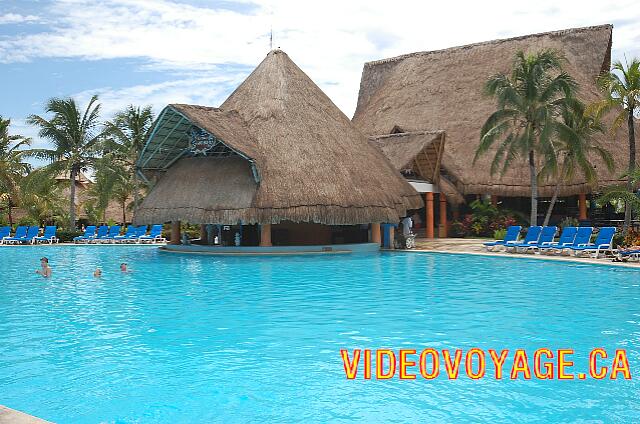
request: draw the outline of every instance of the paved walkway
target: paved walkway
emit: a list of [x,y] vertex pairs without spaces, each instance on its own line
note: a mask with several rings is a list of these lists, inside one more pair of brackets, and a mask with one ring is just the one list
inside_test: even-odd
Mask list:
[[514,258],[522,258],[548,260],[576,262],[603,265],[607,265],[634,268],[640,270],[640,263],[636,262],[613,262],[611,257],[595,259],[587,256],[583,257],[579,257],[564,255],[563,256],[531,253],[525,254],[521,254],[507,253],[503,251],[495,252],[488,252],[482,244],[486,239],[451,238],[437,239],[431,239],[421,238],[416,240],[416,248],[411,251],[424,251],[444,253],[461,253]]
[[0,405],[0,424],[51,424],[50,422],[31,416],[25,413],[8,408],[4,406]]

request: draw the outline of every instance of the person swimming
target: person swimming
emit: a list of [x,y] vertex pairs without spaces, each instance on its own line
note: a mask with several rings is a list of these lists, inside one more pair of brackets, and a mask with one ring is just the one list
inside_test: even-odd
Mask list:
[[94,277],[96,278],[100,278],[102,276],[102,272],[100,268],[96,268],[96,269],[93,274]]
[[127,265],[127,263],[121,263],[120,266],[120,271],[123,272],[129,272]]
[[40,275],[45,278],[50,278],[52,274],[52,270],[50,266],[49,267],[48,258],[43,256],[40,260],[41,269],[34,272],[39,275]]

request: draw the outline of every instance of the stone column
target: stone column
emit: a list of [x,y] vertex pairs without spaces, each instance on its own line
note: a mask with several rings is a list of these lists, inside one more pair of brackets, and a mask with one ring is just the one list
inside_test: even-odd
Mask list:
[[389,226],[389,248],[391,249],[395,249],[394,243],[395,235],[395,227],[393,226]]
[[171,224],[171,237],[170,244],[175,245],[180,245],[181,243],[181,229],[180,231],[181,222],[179,221],[172,221]]
[[490,200],[491,198],[491,204],[496,207],[497,207],[498,203],[498,196],[496,195],[491,195]]
[[587,208],[586,195],[585,193],[581,193],[580,192],[578,201],[579,205],[579,220],[587,220]]
[[439,238],[447,238],[447,224],[448,226],[447,217],[447,204],[446,197],[443,193],[439,193],[439,212],[440,216],[439,229]]
[[259,246],[264,247],[272,246],[271,237],[271,224],[262,224],[261,227],[261,231],[260,242]]
[[380,244],[381,242],[381,228],[380,223],[371,223],[370,226],[371,231],[370,238],[370,242]]
[[425,219],[426,225],[426,238],[434,238],[434,197],[432,192],[427,192],[429,193],[425,193],[425,197],[426,221]]

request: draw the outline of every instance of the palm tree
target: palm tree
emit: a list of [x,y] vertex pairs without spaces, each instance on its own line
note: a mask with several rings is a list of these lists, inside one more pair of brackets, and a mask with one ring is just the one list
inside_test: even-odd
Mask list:
[[113,196],[113,192],[116,181],[120,176],[108,166],[106,158],[103,158],[96,162],[95,167],[96,171],[94,177],[94,182],[87,191],[88,203],[87,207],[94,211],[99,217],[99,221],[105,221],[105,215],[110,201]]
[[510,75],[498,74],[491,77],[485,84],[485,93],[497,100],[497,109],[487,120],[481,130],[480,144],[477,149],[474,162],[492,147],[497,144],[491,167],[491,175],[500,169],[503,175],[517,158],[527,157],[529,169],[531,190],[531,205],[530,224],[535,225],[537,221],[538,178],[536,160],[536,154],[542,155],[554,167],[556,160],[552,140],[561,105],[567,98],[572,97],[576,87],[575,80],[562,70],[562,63],[564,59],[561,54],[553,50],[543,50],[534,54],[525,54],[522,50],[516,54],[513,68]]
[[118,163],[124,167],[131,177],[129,180],[133,185],[132,192],[135,204],[139,204],[139,193],[140,189],[138,180],[136,174],[136,163],[143,148],[154,120],[151,106],[142,107],[130,105],[127,108],[114,116],[113,120],[106,124],[110,138],[106,148],[109,152],[108,154]]
[[105,135],[105,130],[100,124],[99,120],[100,106],[97,96],[92,96],[84,112],[80,111],[74,99],[66,99],[52,98],[46,103],[45,111],[54,116],[49,120],[36,115],[29,116],[28,123],[39,127],[39,136],[50,141],[54,145],[54,149],[35,149],[35,155],[51,162],[46,168],[52,175],[67,173],[70,177],[69,212],[69,229],[75,229],[75,183],[77,175],[86,168],[91,168],[97,159],[101,148],[100,143]]
[[612,172],[614,168],[613,158],[609,152],[600,146],[595,139],[594,135],[598,133],[604,133],[604,128],[599,120],[592,115],[586,114],[584,104],[577,99],[567,99],[562,108],[562,120],[556,123],[556,154],[561,163],[559,172],[548,165],[541,170],[541,175],[556,175],[557,180],[552,198],[545,217],[543,225],[548,225],[562,182],[572,180],[578,171],[582,173],[587,183],[593,185],[596,181],[596,172],[590,161],[590,157],[594,155],[600,157],[608,170]]
[[61,220],[65,214],[65,206],[63,200],[62,186],[52,183],[51,177],[47,171],[42,169],[36,169],[23,179],[20,207],[25,210],[28,216],[36,222],[41,222],[50,223]]
[[[615,187],[610,187],[597,199],[597,203],[602,206],[608,203],[616,203],[621,202],[625,204],[625,210],[628,206],[631,210],[640,211],[640,196],[636,193],[630,192],[626,186],[613,186]],[[640,184],[640,169],[636,168],[633,173],[623,175],[634,185]]]
[[[598,84],[606,97],[590,106],[598,117],[613,109],[618,113],[613,122],[612,130],[616,131],[626,120],[628,129],[629,159],[627,174],[627,191],[632,192],[634,188],[634,183],[632,177],[636,168],[636,151],[634,121],[634,115],[640,114],[640,59],[635,58],[624,66],[619,60],[614,63],[611,71],[602,75],[598,80]],[[624,231],[628,229],[631,223],[632,209],[630,202],[625,203],[625,212]]]
[[[130,179],[122,178],[114,184],[113,193],[113,198],[117,201],[121,208],[122,214],[122,220],[123,224],[126,223],[126,212],[127,208],[131,208],[132,204],[128,204],[130,198],[137,188],[137,183],[135,179]],[[138,205],[134,201],[133,205]]]
[[9,130],[11,121],[0,116],[0,200],[7,203],[9,225],[13,225],[12,209],[19,194],[20,182],[31,170],[31,166],[23,160],[30,155],[31,151],[23,148],[30,145],[31,139],[18,135],[10,135]]

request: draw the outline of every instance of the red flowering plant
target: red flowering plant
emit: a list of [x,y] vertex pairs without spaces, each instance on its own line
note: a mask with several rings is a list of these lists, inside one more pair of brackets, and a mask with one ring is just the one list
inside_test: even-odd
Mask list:
[[455,235],[461,237],[494,237],[495,233],[504,230],[509,226],[518,224],[518,220],[511,211],[505,210],[501,210],[487,201],[476,200],[469,204],[473,212],[465,215],[460,221],[456,221],[452,223],[452,230]]

